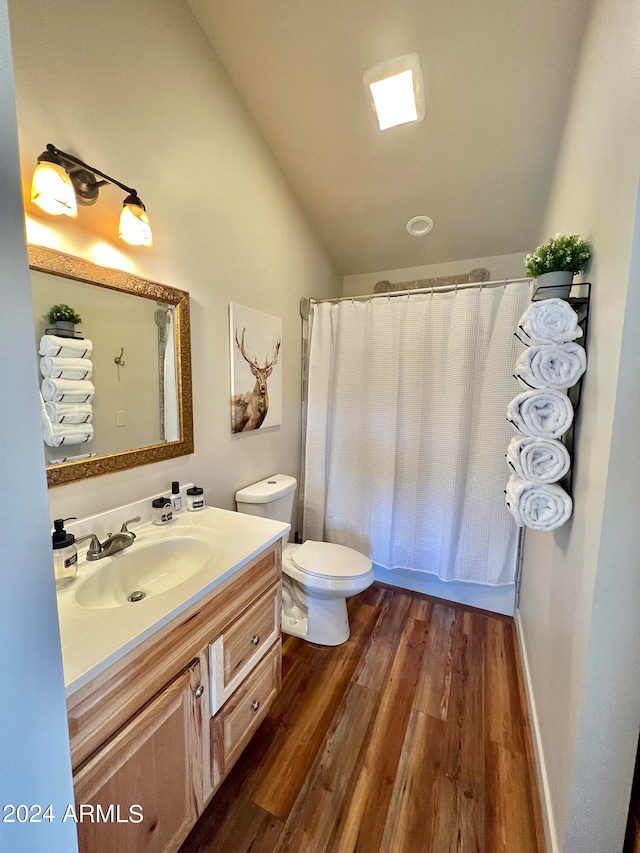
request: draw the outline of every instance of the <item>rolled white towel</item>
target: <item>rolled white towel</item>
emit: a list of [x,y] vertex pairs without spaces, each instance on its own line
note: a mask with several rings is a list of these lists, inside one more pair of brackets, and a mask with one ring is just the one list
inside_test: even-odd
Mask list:
[[537,483],[553,483],[561,479],[568,471],[570,467],[570,457],[567,448],[559,441],[552,439],[543,439],[524,436],[514,436],[510,441],[507,451],[507,462],[513,473],[522,479]]
[[90,403],[83,404],[47,402],[45,406],[46,411],[52,424],[78,424],[91,423],[93,416],[93,409]]
[[48,465],[59,464],[71,461],[79,461],[94,457],[97,455],[96,452],[89,452],[87,453],[77,454],[59,457],[48,460]]
[[549,438],[556,439],[560,437],[568,430],[572,423],[574,414],[571,402],[566,395],[554,390],[534,390],[523,392],[518,395],[507,405],[507,418],[515,428],[525,435],[540,438]]
[[94,433],[94,428],[92,424],[76,425],[56,424],[52,426],[52,434],[47,441],[45,436],[45,443],[51,447],[56,447],[83,444],[93,439]]
[[72,380],[44,378],[41,385],[42,396],[46,402],[59,402],[88,403],[92,401],[95,395],[95,388],[93,384],[90,380]]
[[60,378],[72,380],[76,380],[91,379],[93,372],[93,364],[91,360],[87,358],[52,357],[45,356],[40,359],[40,371],[43,377],[48,378]]
[[39,393],[42,431],[43,435],[43,439],[47,444],[53,437],[53,426],[47,411],[45,402],[41,393]]
[[43,335],[40,342],[39,355],[43,356],[81,358],[90,357],[93,349],[93,344],[91,340],[85,340],[70,338],[66,338],[53,335]]
[[578,326],[578,316],[571,306],[564,300],[556,298],[532,302],[522,316],[519,322],[519,326],[531,340],[537,343],[562,343],[574,340],[583,335],[582,331]]
[[573,387],[584,373],[586,369],[586,354],[584,348],[578,344],[570,342],[561,344],[545,344],[533,346],[525,350],[517,359],[515,371],[515,376],[522,385],[532,388],[547,388],[559,390]]
[[506,492],[506,503],[518,526],[544,531],[554,530],[566,523],[572,514],[573,505],[571,497],[559,486],[555,484],[536,484],[512,475],[507,483]]

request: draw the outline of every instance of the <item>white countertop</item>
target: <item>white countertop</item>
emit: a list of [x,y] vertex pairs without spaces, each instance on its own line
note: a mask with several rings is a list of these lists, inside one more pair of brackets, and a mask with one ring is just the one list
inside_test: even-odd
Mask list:
[[[131,526],[137,537],[131,547],[113,556],[90,562],[84,558],[89,543],[83,543],[79,552],[77,578],[68,586],[58,591],[57,597],[66,692],[68,697],[158,630],[216,588],[255,557],[259,552],[273,544],[291,529],[288,524],[211,507],[207,507],[198,513],[182,512],[169,525],[161,527],[150,524]],[[212,556],[201,569],[172,588],[148,597],[138,602],[100,608],[82,606],[75,597],[85,580],[95,571],[108,571],[110,565],[116,567],[119,558],[148,543],[181,535],[203,539],[212,545]]]

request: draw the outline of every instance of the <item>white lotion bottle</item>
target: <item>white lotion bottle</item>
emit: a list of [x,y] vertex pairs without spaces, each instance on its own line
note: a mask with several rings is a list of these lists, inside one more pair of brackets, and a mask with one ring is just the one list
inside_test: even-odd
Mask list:
[[174,515],[182,512],[183,506],[182,495],[181,497],[179,482],[173,480],[172,485],[171,501]]

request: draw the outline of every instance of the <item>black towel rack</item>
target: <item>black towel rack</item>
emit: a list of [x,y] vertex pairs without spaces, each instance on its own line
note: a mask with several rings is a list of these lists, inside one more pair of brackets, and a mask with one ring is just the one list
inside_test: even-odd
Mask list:
[[[560,439],[567,449],[571,458],[571,464],[568,472],[558,483],[573,499],[574,466],[576,422],[579,415],[579,410],[582,394],[582,388],[586,372],[573,387],[567,390],[567,394],[572,404],[574,411],[574,416],[571,426]],[[582,338],[577,340],[584,348],[587,355],[587,369],[588,367],[588,324],[591,293],[591,282],[586,282],[573,285],[580,290],[580,295],[568,297],[565,299],[577,314],[579,327],[583,330]],[[531,346],[516,331],[514,335],[526,346]],[[539,294],[546,289],[544,286],[537,289],[536,294]],[[540,301],[539,298],[531,301]],[[520,326],[519,332],[523,331]]]
[[[573,499],[573,492],[575,461],[575,439],[577,422],[582,395],[583,383],[586,375],[586,371],[574,386],[566,391],[574,409],[574,417],[570,427],[561,439],[568,451],[571,459],[570,469],[559,483]],[[591,283],[587,282],[579,286],[584,289],[584,294],[576,297],[569,297],[567,301],[576,312],[578,316],[578,324],[583,332],[582,340],[576,342],[582,344],[587,354],[587,371],[588,369],[588,326],[591,291]]]

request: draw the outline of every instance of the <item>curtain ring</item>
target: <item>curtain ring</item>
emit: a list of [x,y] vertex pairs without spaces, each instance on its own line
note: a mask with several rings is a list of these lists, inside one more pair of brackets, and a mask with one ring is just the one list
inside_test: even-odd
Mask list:
[[434,292],[434,286],[432,285],[430,293],[431,298],[433,298]]

